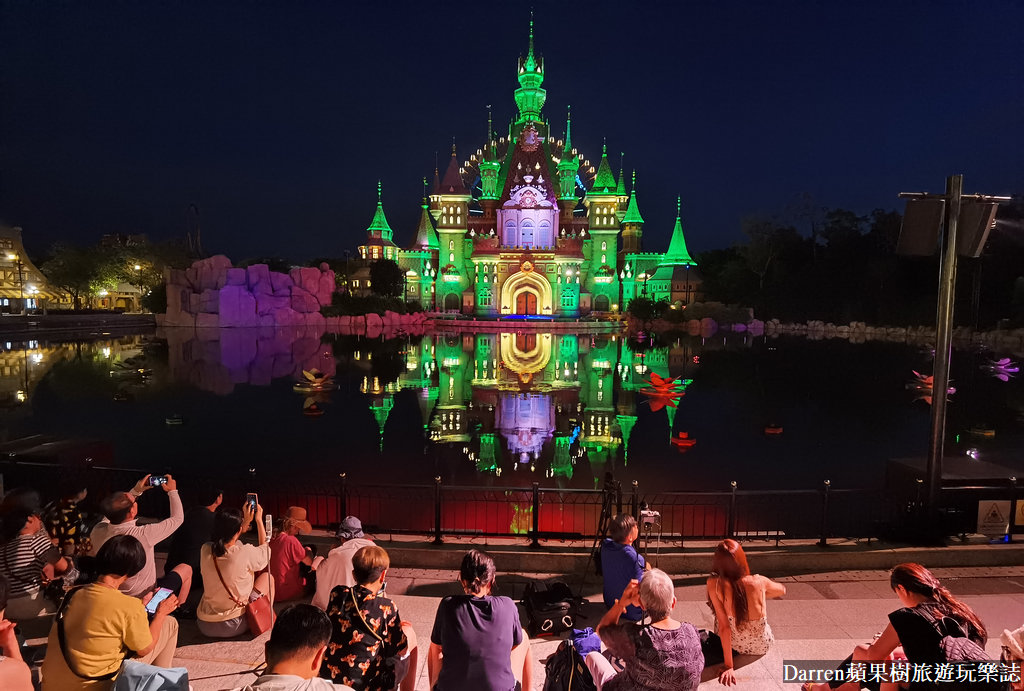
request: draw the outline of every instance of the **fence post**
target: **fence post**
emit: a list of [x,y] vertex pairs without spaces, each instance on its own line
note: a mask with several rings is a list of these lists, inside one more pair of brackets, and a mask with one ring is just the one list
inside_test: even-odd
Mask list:
[[735,480],[730,482],[731,491],[727,523],[727,538],[733,538],[735,533],[735,521],[737,497],[737,483]]
[[340,481],[339,492],[339,507],[340,513],[339,522],[349,515],[347,508],[347,472],[343,472],[339,474]]
[[539,510],[540,506],[539,491],[539,482],[532,482],[532,533],[530,546],[534,548],[539,546]]
[[1014,532],[1015,520],[1017,513],[1017,503],[1018,499],[1017,484],[1017,477],[1012,475],[1009,479],[1010,487],[1010,491],[1011,507],[1008,531],[1007,541],[1011,543],[1014,541]]
[[818,547],[824,547],[827,545],[828,531],[828,526],[829,504],[831,484],[830,480],[824,480],[823,496],[820,538],[818,542]]
[[639,521],[639,505],[638,484],[638,480],[632,480],[631,512],[635,520]]
[[433,544],[438,545],[443,543],[442,535],[441,516],[441,499],[442,493],[441,476],[435,476],[434,509],[435,516],[434,537]]

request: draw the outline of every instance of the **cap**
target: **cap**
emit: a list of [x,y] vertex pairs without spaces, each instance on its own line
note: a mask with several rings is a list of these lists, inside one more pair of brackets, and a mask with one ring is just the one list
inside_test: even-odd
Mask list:
[[354,516],[348,516],[341,521],[336,534],[339,539],[348,539],[359,538],[364,536],[360,520]]

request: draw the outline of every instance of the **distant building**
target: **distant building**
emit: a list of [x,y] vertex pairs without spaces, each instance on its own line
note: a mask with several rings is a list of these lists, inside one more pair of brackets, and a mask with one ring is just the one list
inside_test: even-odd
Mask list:
[[632,189],[627,194],[624,169],[615,178],[605,148],[596,167],[571,143],[571,118],[567,118],[565,139],[555,139],[542,112],[546,97],[543,60],[535,57],[531,24],[528,54],[518,65],[519,88],[513,92],[518,114],[508,125],[507,135],[497,137],[489,120],[487,141],[460,164],[454,145],[443,179],[435,169],[433,188],[424,202],[412,246],[397,248],[385,216],[378,185],[378,204],[357,262],[349,276],[349,290],[355,294],[369,292],[369,265],[376,260],[395,259],[406,272],[406,298],[439,310],[461,312],[483,318],[522,316],[567,317],[618,312],[638,295],[667,300],[680,309],[698,299],[702,280],[685,242],[679,208],[667,253],[643,252],[644,221],[638,206],[634,174]]
[[70,296],[61,291],[50,286],[45,277],[31,261],[24,248],[22,240],[22,228],[5,226],[0,225],[0,313],[23,313],[27,310],[34,310],[46,308],[69,308],[71,304]]

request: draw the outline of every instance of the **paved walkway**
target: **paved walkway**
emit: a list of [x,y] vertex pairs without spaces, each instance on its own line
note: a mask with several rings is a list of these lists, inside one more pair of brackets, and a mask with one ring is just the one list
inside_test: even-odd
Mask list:
[[[763,658],[742,656],[736,660],[740,689],[782,689],[782,661],[789,659],[842,660],[857,643],[868,641],[885,626],[887,614],[900,605],[889,588],[886,571],[840,571],[777,578],[787,586],[786,598],[768,602],[769,619],[776,636],[776,646]],[[1003,629],[1024,625],[1024,567],[933,568],[934,574],[975,609],[989,630],[988,653],[998,660],[999,636]],[[189,669],[195,691],[209,691],[234,688],[255,678],[249,671],[263,663],[263,645],[268,634],[253,640],[210,642],[200,638],[193,622],[183,622],[176,663]],[[389,572],[388,592],[398,605],[403,618],[412,622],[425,651],[438,601],[445,595],[461,592],[451,571],[394,568]],[[678,603],[673,616],[702,628],[710,628],[713,620],[705,602],[704,575],[675,575]],[[531,640],[535,691],[543,687],[543,661],[554,651],[559,639],[539,638]],[[586,606],[581,625],[594,625],[603,613],[599,580],[591,577],[584,593],[593,604]],[[498,593],[519,599],[527,581],[546,578],[544,574],[498,576]],[[420,657],[416,691],[427,691],[425,652]],[[715,668],[707,671],[701,689],[720,689]]]

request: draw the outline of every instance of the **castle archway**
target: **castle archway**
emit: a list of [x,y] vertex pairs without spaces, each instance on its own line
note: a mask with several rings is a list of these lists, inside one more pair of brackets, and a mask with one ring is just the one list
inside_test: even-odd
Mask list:
[[501,289],[501,311],[503,315],[535,315],[552,316],[552,293],[550,284],[546,277],[533,271],[520,271],[506,280]]

